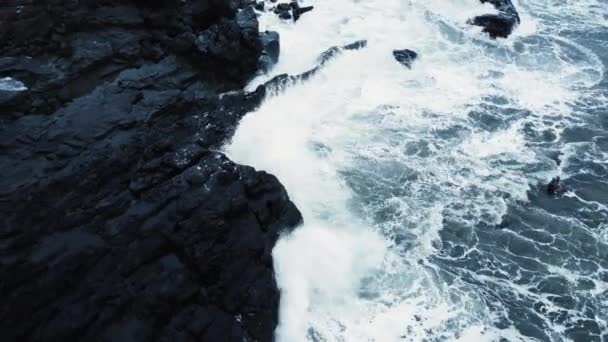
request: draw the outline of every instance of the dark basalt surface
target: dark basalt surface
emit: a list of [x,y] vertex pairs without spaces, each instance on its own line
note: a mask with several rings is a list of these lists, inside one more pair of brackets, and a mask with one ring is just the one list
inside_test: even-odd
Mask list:
[[407,49],[403,49],[401,50],[394,50],[393,52],[393,56],[396,61],[410,69],[412,64],[418,57],[418,55],[415,51]]
[[265,87],[249,94],[239,90],[258,68],[261,57],[275,52],[264,52],[254,11],[236,1],[13,1],[0,9],[0,77],[14,77],[30,89],[0,98],[0,302],[0,336],[6,341],[271,341],[276,323],[279,297],[270,253],[281,231],[301,223],[302,217],[275,176],[233,163],[217,150],[231,135],[239,119],[263,100]]
[[496,7],[500,14],[488,14],[475,17],[468,22],[469,24],[484,27],[483,31],[489,34],[491,38],[507,38],[512,33],[514,29],[520,22],[520,17],[515,7],[510,0],[479,0],[483,3],[490,3]]
[[[277,3],[276,4],[277,0],[270,0],[270,2],[268,10],[272,11],[280,18],[284,20],[289,20],[293,19],[294,22],[299,20],[302,15],[313,10],[315,8],[312,6],[300,6],[299,0],[291,0],[288,4],[287,2]],[[266,11],[266,4],[264,0],[257,2],[251,0],[254,4],[254,8],[260,11]]]

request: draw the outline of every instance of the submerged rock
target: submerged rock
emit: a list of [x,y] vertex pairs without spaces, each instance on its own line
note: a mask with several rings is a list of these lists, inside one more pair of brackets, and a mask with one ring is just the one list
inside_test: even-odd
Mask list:
[[335,46],[328,49],[321,54],[317,59],[319,61],[319,65],[323,65],[330,60],[334,58],[343,51],[349,51],[362,49],[367,46],[367,40],[360,40],[346,45],[341,47]]
[[555,196],[555,195],[559,195],[566,191],[565,190],[561,184],[561,180],[560,177],[554,177],[548,184],[546,188],[546,190],[547,194]]
[[0,21],[0,57],[0,76],[22,80],[29,88],[5,99],[0,92],[0,168],[6,171],[0,179],[0,334],[7,341],[200,341],[272,341],[278,315],[279,292],[275,282],[271,251],[280,233],[301,223],[302,217],[275,176],[233,162],[217,151],[232,134],[241,117],[258,106],[265,94],[264,86],[249,94],[239,89],[256,73],[259,59],[265,54],[274,59],[279,53],[257,32],[257,20],[250,8],[239,10],[234,1],[53,1],[43,4],[25,1],[12,1],[23,8],[8,14],[9,20]]
[[417,59],[418,55],[417,53],[411,50],[407,49],[403,49],[401,50],[395,50],[393,51],[393,55],[395,59],[396,60],[403,65],[409,68],[411,68],[412,63]]
[[[301,7],[297,0],[293,0],[289,3],[279,3],[275,6],[273,10],[281,19],[286,20],[292,19],[295,21],[299,20],[302,14],[304,14],[314,9],[314,6],[309,6]],[[257,5],[257,10],[264,10],[263,5]]]
[[494,5],[498,10],[500,14],[489,14],[478,16],[468,21],[469,24],[484,27],[483,32],[487,32],[491,38],[495,38],[499,37],[506,38],[512,33],[516,25],[520,24],[520,17],[515,7],[510,0],[480,0],[483,4],[488,2]]
[[334,46],[321,53],[318,59],[319,65],[303,73],[296,75],[281,74],[276,76],[264,84],[265,89],[275,90],[283,88],[287,85],[302,81],[308,80],[321,70],[327,62],[341,53],[342,51],[357,50],[367,47],[367,40],[361,40],[341,47]]

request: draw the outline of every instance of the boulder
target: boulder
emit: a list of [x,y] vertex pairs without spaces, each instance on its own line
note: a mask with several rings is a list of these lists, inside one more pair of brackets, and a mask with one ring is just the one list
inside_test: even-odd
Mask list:
[[287,20],[292,19],[292,15],[290,11],[278,11],[277,13],[280,19]]
[[487,32],[491,38],[498,38],[496,37],[507,38],[512,33],[514,29],[520,22],[520,17],[515,7],[510,0],[480,0],[483,4],[488,2],[494,5],[498,10],[500,14],[488,14],[474,17],[468,21],[469,24],[483,27],[483,32]]
[[417,59],[418,55],[417,53],[411,50],[407,49],[403,49],[401,50],[395,50],[393,51],[393,55],[395,59],[396,60],[403,65],[409,68],[411,68],[412,63]]
[[[313,10],[314,6],[309,6],[301,7],[297,0],[293,0],[289,3],[278,3],[274,8],[274,13],[278,15],[280,19],[287,20],[292,19],[292,17],[294,21],[298,21],[302,14],[306,13]],[[261,7],[259,10],[263,10],[263,6],[258,6]],[[277,2],[276,1],[271,2]]]

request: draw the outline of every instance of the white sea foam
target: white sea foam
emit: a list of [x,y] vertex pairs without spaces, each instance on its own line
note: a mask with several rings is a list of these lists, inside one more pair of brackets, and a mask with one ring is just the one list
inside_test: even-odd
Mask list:
[[8,77],[3,77],[5,78],[0,78],[0,90],[7,91],[23,91],[27,90],[27,88],[24,84],[24,83],[18,80]]
[[[295,25],[270,14],[261,15],[261,29],[278,30],[281,36],[281,60],[269,74],[258,77],[249,85],[250,89],[281,73],[298,74],[316,65],[318,55],[328,48],[367,38],[367,49],[345,52],[331,61],[309,81],[291,87],[266,99],[260,108],[244,117],[226,150],[232,159],[276,174],[303,213],[305,224],[280,240],[273,253],[281,295],[280,325],[277,331],[278,341],[380,341],[421,341],[428,339],[463,341],[529,341],[514,328],[499,330],[492,325],[494,318],[481,299],[461,281],[444,282],[436,265],[429,261],[440,244],[439,235],[446,217],[470,226],[478,222],[499,223],[510,200],[524,200],[530,183],[556,173],[556,168],[530,171],[541,159],[525,137],[526,126],[561,129],[554,121],[569,117],[579,87],[588,87],[600,81],[604,66],[590,51],[562,39],[538,33],[548,23],[535,12],[518,3],[524,24],[510,40],[491,41],[476,27],[465,25],[466,19],[495,9],[476,0],[382,0],[354,1],[350,0],[310,1],[315,11],[305,14]],[[410,71],[395,61],[390,51],[402,48],[414,49],[420,56]],[[473,112],[490,112],[495,126],[482,127]],[[512,290],[530,293],[528,289],[508,287]],[[577,59],[564,58],[569,54],[577,54]],[[499,286],[511,286],[489,278]]]

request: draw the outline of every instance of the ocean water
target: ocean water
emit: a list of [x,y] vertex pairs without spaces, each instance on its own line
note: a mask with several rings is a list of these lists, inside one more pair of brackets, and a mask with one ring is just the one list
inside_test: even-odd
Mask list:
[[[514,0],[523,22],[509,39],[491,40],[477,27],[466,25],[467,18],[496,11],[474,0],[307,0],[301,4],[316,6],[296,23],[281,21],[273,13],[260,16],[261,28],[278,31],[281,36],[281,59],[274,69],[252,81],[251,88],[280,73],[299,74],[317,65],[317,57],[328,48],[367,39],[367,48],[340,54],[311,79],[270,93],[259,109],[245,116],[225,150],[233,160],[276,174],[304,215],[305,224],[281,238],[273,252],[277,279],[281,292],[280,322],[275,335],[278,342],[505,341],[608,341],[608,76],[608,0]],[[420,54],[410,70],[393,60],[391,50],[407,48]],[[558,196],[547,195],[545,185],[555,176],[561,177],[564,192]]]

